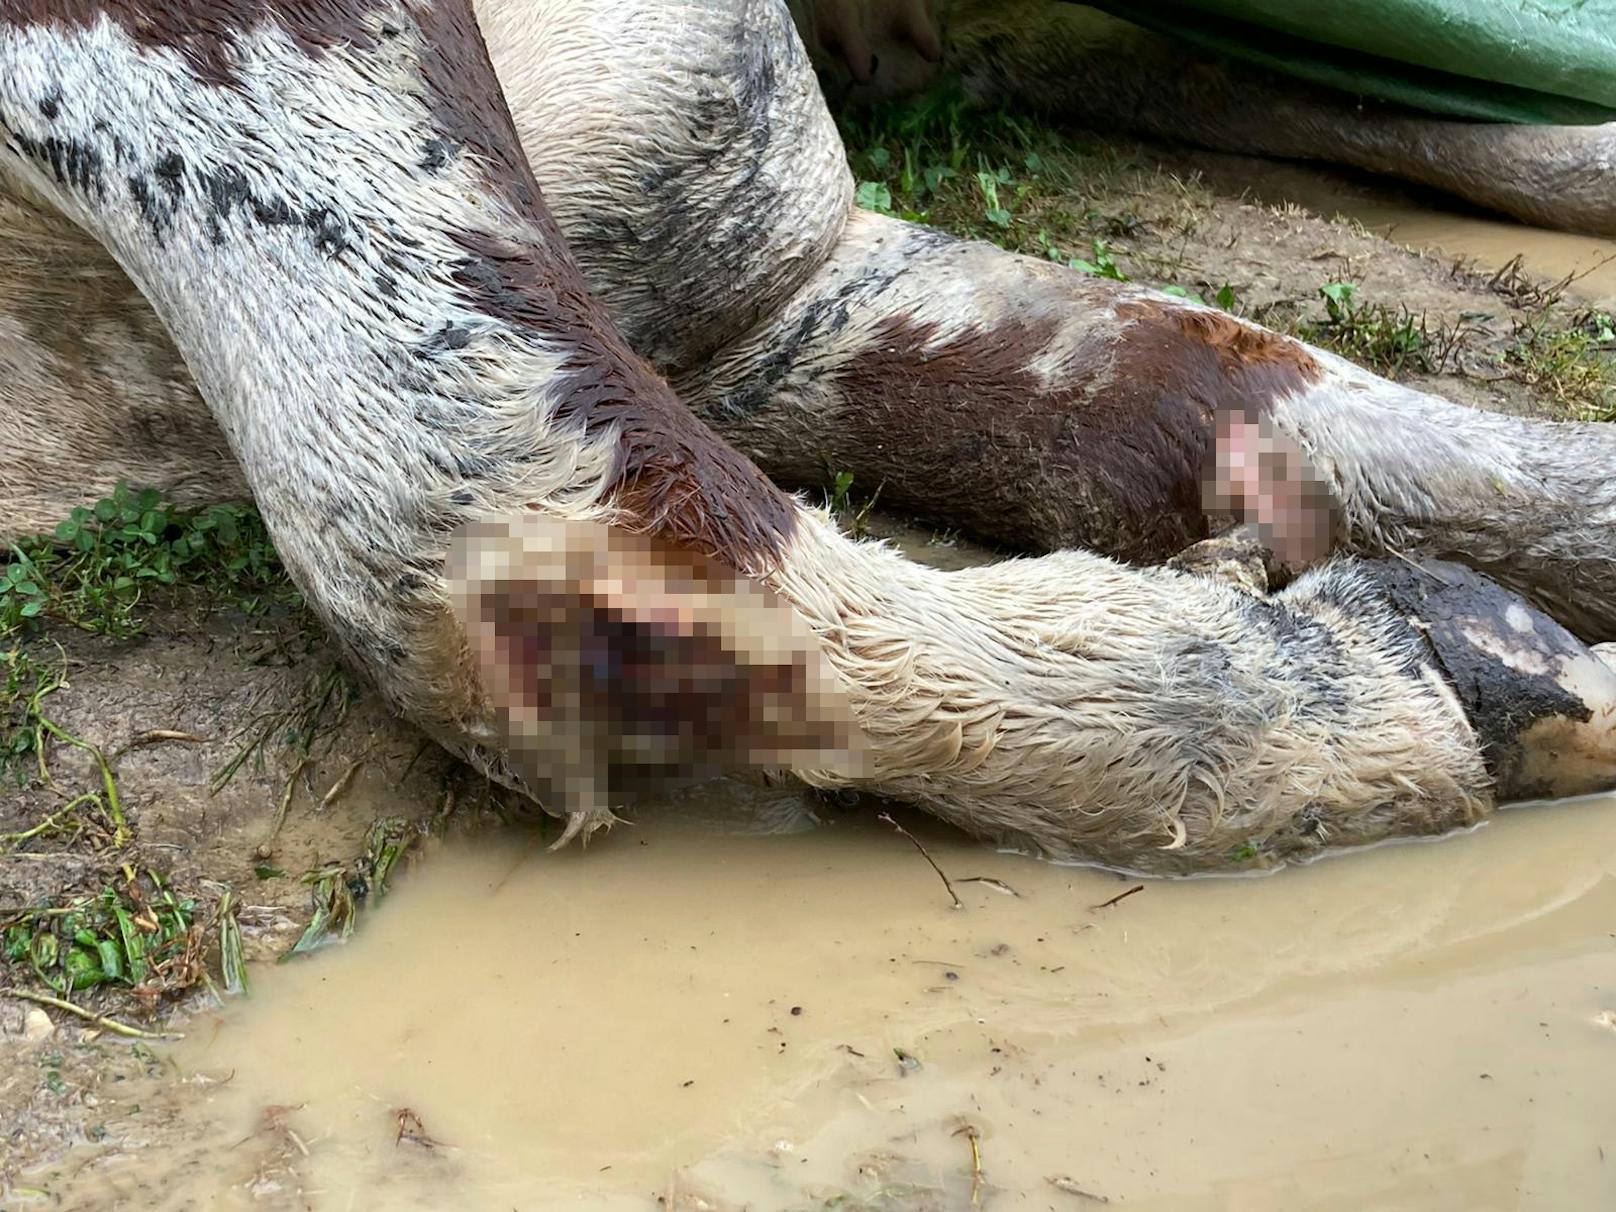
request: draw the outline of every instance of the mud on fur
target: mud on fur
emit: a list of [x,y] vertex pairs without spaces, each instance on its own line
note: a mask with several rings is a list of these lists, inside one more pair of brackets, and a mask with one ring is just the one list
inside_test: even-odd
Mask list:
[[[497,2],[481,6],[483,29],[513,69],[502,90],[468,4],[353,3],[206,21],[186,2],[143,24],[121,6],[54,6],[0,23],[0,173],[10,208],[87,267],[149,350],[173,350],[155,395],[109,382],[86,394],[96,446],[13,417],[28,471],[71,456],[85,485],[132,456],[117,441],[119,411],[168,399],[217,477],[185,479],[199,496],[246,480],[290,575],[343,650],[399,710],[501,783],[532,792],[536,771],[511,751],[552,713],[538,632],[497,627],[567,584],[574,701],[597,666],[622,673],[589,683],[603,720],[642,720],[654,698],[664,711],[645,732],[590,740],[590,719],[550,717],[588,759],[551,807],[582,833],[608,820],[614,769],[779,760],[819,786],[856,784],[915,802],[983,837],[1144,871],[1190,871],[1468,825],[1505,799],[1616,783],[1616,676],[1536,606],[1606,639],[1611,597],[1565,593],[1572,566],[1610,576],[1609,551],[1579,562],[1576,547],[1616,506],[1606,477],[1570,455],[1611,449],[1609,432],[1485,417],[1381,382],[1316,350],[1185,301],[1091,280],[876,216],[849,216],[846,163],[783,5],[721,0],[693,6],[674,43],[618,37],[634,5],[571,3],[521,25]],[[1020,457],[1056,461],[1078,507],[1054,519],[1051,536],[1114,530],[1113,549],[1162,556],[1206,534],[1202,483],[1229,453],[1217,422],[1238,407],[1330,497],[1352,546],[1469,556],[1534,600],[1432,563],[1417,575],[1465,588],[1452,599],[1396,566],[1337,558],[1268,598],[1215,580],[1073,550],[945,574],[841,534],[830,519],[774,487],[746,457],[815,415],[853,424],[860,398],[895,419],[917,465],[954,467],[997,418],[941,411],[968,384],[1031,405]],[[445,561],[458,540],[472,557],[538,521],[592,557],[587,579],[519,554],[478,579],[476,610],[456,618]],[[659,222],[644,277],[603,254],[612,207]],[[1370,422],[1395,408],[1406,424],[1451,441],[1452,463],[1436,467],[1380,441]],[[665,110],[646,54],[725,83]],[[1474,483],[1503,475],[1522,489],[1458,550]],[[775,729],[753,736],[715,708],[735,688]],[[40,340],[34,381],[50,400],[65,349]],[[1260,523],[1284,486],[1259,479],[1240,504]],[[642,161],[603,208],[626,169],[598,146],[600,129]],[[659,370],[707,415],[730,417],[731,445],[690,412]],[[690,286],[675,311],[653,306],[664,276]],[[712,147],[736,157],[704,175],[690,169]],[[690,259],[702,248],[727,250],[719,273]],[[986,379],[971,351],[999,350]],[[632,70],[582,72],[618,55]]]

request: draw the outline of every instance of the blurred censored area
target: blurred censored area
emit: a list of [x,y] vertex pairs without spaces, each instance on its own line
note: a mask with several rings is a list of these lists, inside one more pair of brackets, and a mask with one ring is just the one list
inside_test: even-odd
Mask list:
[[1252,409],[1236,409],[1219,416],[1216,433],[1216,453],[1203,486],[1203,504],[1209,514],[1231,514],[1256,528],[1260,540],[1283,563],[1297,570],[1325,558],[1340,537],[1344,522],[1335,494],[1291,439],[1278,432],[1267,417]]
[[611,822],[610,806],[669,783],[750,769],[789,768],[859,775],[863,748],[850,705],[809,626],[772,590],[687,549],[603,523],[535,514],[479,520],[460,531],[448,559],[451,594],[507,742],[512,767],[553,813],[570,816],[569,831]]

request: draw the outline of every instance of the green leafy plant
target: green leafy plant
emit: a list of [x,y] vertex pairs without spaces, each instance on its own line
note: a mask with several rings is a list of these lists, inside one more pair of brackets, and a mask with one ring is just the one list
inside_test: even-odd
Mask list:
[[51,617],[98,634],[124,639],[139,633],[144,625],[137,609],[153,591],[195,589],[199,598],[254,609],[267,591],[292,596],[261,519],[251,509],[221,504],[199,511],[178,510],[151,489],[137,491],[120,482],[112,495],[89,507],[77,507],[48,536],[14,544],[0,570],[0,638],[20,634]]
[[1430,373],[1438,368],[1433,354],[1436,344],[1423,315],[1417,317],[1401,304],[1395,311],[1384,304],[1359,302],[1357,285],[1345,282],[1328,282],[1318,292],[1325,305],[1326,318],[1323,323],[1304,323],[1298,327],[1298,336],[1327,347],[1364,366],[1393,377],[1409,369]]
[[179,896],[153,871],[117,886],[109,886],[94,896],[80,898],[65,906],[26,910],[8,925],[4,934],[4,958],[13,963],[26,963],[42,983],[61,996],[111,982],[159,993],[187,987],[195,981],[193,966],[200,933],[195,924],[196,900]]
[[1128,277],[1118,266],[1111,255],[1109,243],[1096,237],[1091,243],[1092,260],[1073,258],[1068,261],[1069,266],[1081,272],[1118,281],[1127,281]]
[[855,197],[856,204],[861,208],[886,215],[893,215],[893,211],[891,191],[886,185],[876,181],[864,181],[859,183]]

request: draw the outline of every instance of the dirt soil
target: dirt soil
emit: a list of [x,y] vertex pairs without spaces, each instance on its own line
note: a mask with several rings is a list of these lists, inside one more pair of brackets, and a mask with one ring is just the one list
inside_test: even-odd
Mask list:
[[[638,1031],[614,996],[657,999],[637,1005],[646,1019],[680,1016],[676,1004],[683,968],[666,962],[666,948],[698,944],[657,934],[664,915],[697,923],[690,939],[718,935],[746,913],[746,897],[768,899],[770,890],[744,882],[733,899],[713,890],[709,904],[700,878],[678,882],[669,899],[646,894],[645,885],[669,869],[648,865],[638,878],[624,866],[638,846],[665,841],[683,871],[729,844],[711,831],[769,833],[835,819],[833,807],[783,789],[720,790],[708,832],[695,841],[672,825],[610,838],[605,846],[617,858],[610,872],[602,866],[603,892],[591,903],[590,881],[566,876],[567,899],[544,899],[525,866],[519,895],[539,898],[499,908],[497,878],[486,862],[473,856],[482,838],[502,863],[535,864],[530,841],[512,841],[507,828],[523,814],[391,717],[367,690],[351,685],[304,616],[289,609],[265,617],[217,616],[197,627],[179,615],[151,619],[146,635],[127,643],[107,641],[60,628],[29,644],[36,664],[67,670],[66,683],[44,701],[44,710],[61,730],[96,745],[110,759],[133,842],[115,853],[103,831],[89,830],[74,840],[42,835],[0,859],[0,922],[31,905],[64,904],[150,868],[197,899],[196,921],[209,922],[223,892],[232,889],[255,992],[246,1002],[275,1006],[275,990],[296,981],[329,982],[346,999],[375,998],[377,1008],[391,1002],[390,974],[413,970],[419,957],[405,950],[370,975],[371,985],[353,983],[341,975],[350,950],[357,964],[372,931],[380,937],[389,909],[361,916],[356,943],[286,967],[272,966],[297,941],[315,909],[306,874],[330,863],[351,864],[363,851],[375,820],[395,816],[418,825],[421,840],[411,850],[412,867],[442,863],[463,881],[438,886],[436,909],[408,919],[411,930],[448,932],[431,946],[443,946],[438,987],[451,987],[462,1002],[493,995],[498,973],[456,967],[457,940],[503,933],[508,962],[550,965],[550,941],[630,908],[650,919],[644,939],[630,931],[611,934],[616,972],[632,973],[638,966],[668,983],[657,991],[633,983],[616,984],[591,967],[597,999],[591,1003],[586,989],[566,1004],[568,1014],[601,1015],[616,1031]],[[659,1117],[627,1107],[618,1067],[601,1071],[606,1104],[590,1112],[594,1133],[610,1133],[614,1122],[633,1123],[669,1149],[626,1139],[591,1151],[576,1133],[562,1134],[572,1151],[539,1150],[530,1157],[531,1170],[498,1159],[523,1155],[513,1138],[489,1141],[486,1152],[451,1160],[434,1153],[430,1134],[449,1123],[462,1141],[474,1130],[470,1119],[446,1105],[435,1117],[419,1106],[425,1127],[396,1116],[398,1107],[378,1108],[377,1150],[415,1145],[409,1181],[428,1183],[430,1175],[418,1167],[445,1166],[460,1207],[511,1206],[513,1193],[542,1190],[591,1200],[587,1207],[788,1206],[784,1187],[757,1184],[799,1164],[790,1148],[804,1149],[803,1139],[817,1139],[837,1166],[822,1172],[813,1168],[819,1185],[791,1187],[802,1206],[832,1206],[838,1184],[863,1193],[836,1206],[1091,1208],[1130,1187],[1137,1206],[1192,1206],[1169,1197],[1207,1194],[1194,1186],[1194,1169],[1160,1160],[1174,1184],[1149,1178],[1158,1171],[1146,1165],[1135,1170],[1096,1159],[1106,1151],[1127,1151],[1113,1138],[1076,1144],[1050,1129],[1109,1083],[1158,1098],[1156,1086],[1167,1071],[1141,1050],[1124,1073],[1100,1037],[1133,1040],[1129,1032],[1152,1020],[1155,981],[1172,981],[1183,975],[1171,964],[1137,967],[1113,1014],[1096,1011],[1095,1021],[1110,1024],[1079,1047],[1063,1034],[1073,997],[1093,1010],[1092,988],[1082,996],[1061,991],[1048,961],[1033,958],[1044,939],[1035,934],[1037,916],[1015,898],[987,884],[971,889],[973,913],[1001,912],[1026,932],[1021,976],[993,987],[998,1006],[1020,1005],[1028,1012],[1003,1030],[1010,1043],[971,1041],[959,1033],[983,1015],[894,1010],[909,1039],[936,1029],[948,1036],[936,1044],[941,1072],[909,1085],[902,1049],[894,1061],[891,1038],[865,1039],[856,1015],[837,1018],[835,1029],[847,1037],[814,1036],[829,1051],[847,1045],[841,1061],[856,1072],[845,1089],[879,1085],[868,1097],[869,1113],[832,1112],[816,1102],[826,1069],[744,1072],[727,1093],[725,1066],[708,1064],[695,1053],[720,1046],[701,1042],[691,1053],[696,1095]],[[1571,324],[1580,311],[1608,295],[1602,279],[1543,294],[1563,262],[1544,254],[1552,268],[1538,275],[1532,249],[1538,236],[1519,230],[1518,250],[1526,253],[1525,266],[1505,267],[1495,254],[1492,263],[1456,263],[1459,254],[1414,252],[1387,241],[1358,223],[1326,220],[1283,199],[1306,192],[1296,182],[1331,177],[1227,157],[1207,157],[1127,145],[1118,154],[1167,169],[1119,174],[1115,193],[1099,210],[1117,216],[1115,250],[1128,272],[1141,280],[1175,282],[1211,295],[1228,283],[1242,300],[1245,313],[1280,326],[1319,313],[1318,289],[1326,281],[1358,283],[1360,297],[1405,307],[1435,327],[1463,329],[1468,334],[1436,374],[1407,375],[1420,387],[1486,408],[1565,416],[1565,406],[1548,391],[1496,373],[1493,360],[1522,324],[1540,322],[1545,314]],[[0,1195],[25,1207],[123,1207],[134,1190],[142,1207],[227,1206],[225,1198],[195,1176],[212,1174],[217,1157],[209,1153],[230,1143],[198,1137],[209,1101],[238,1067],[245,1074],[252,1068],[245,1043],[219,1052],[176,1054],[161,1040],[130,1040],[101,1025],[25,1000],[0,995]],[[230,1107],[254,1141],[250,1162],[230,1169],[230,1206],[378,1207],[363,1194],[384,1189],[379,1153],[344,1154],[338,1112],[309,1110],[325,1126],[295,1131],[293,1105],[270,1104],[267,1085],[241,1078],[244,1102]],[[846,899],[848,940],[865,934],[860,919],[874,930],[883,912],[901,916],[915,903],[936,910],[933,876],[919,864],[918,855],[888,831],[863,822],[835,835],[831,851],[806,850],[804,860],[846,869],[838,888]],[[1058,912],[1069,950],[1089,943],[1088,927],[1078,930],[1072,921],[1112,928],[1113,960],[1127,966],[1126,928],[1114,926],[1129,909],[1126,901],[1107,911],[1110,916],[1085,916],[1057,897],[1081,898],[1079,908],[1125,890],[1111,876],[1053,868],[1008,855],[992,855],[946,834],[927,833],[958,874],[990,873],[1007,884],[1037,890],[1037,913]],[[1570,1206],[1554,1203],[1554,1192],[1616,1195],[1616,1157],[1602,1170],[1604,1148],[1616,1149],[1616,1138],[1586,1122],[1571,1133],[1579,1150],[1575,1181],[1556,1184],[1525,1146],[1487,1157],[1471,1156],[1452,1138],[1456,1187],[1473,1193],[1503,1180],[1512,1190],[1548,1192],[1537,1202],[1506,1195],[1467,1207]],[[1321,1143],[1314,1173],[1328,1199],[1319,1202],[1285,1202],[1297,1194],[1276,1169],[1254,1187],[1250,1172],[1226,1169],[1220,1198],[1193,1206],[1376,1206],[1375,1190],[1400,1194],[1396,1207],[1460,1207],[1431,1194],[1440,1186],[1398,1186],[1395,1166],[1419,1169],[1417,1158],[1398,1159],[1380,1188],[1354,1184],[1351,1139],[1327,1160]],[[1142,1108],[1116,1113],[1114,1124],[1088,1123],[1090,1130],[1148,1132],[1176,1116],[1180,1120],[1198,1108],[1214,1120],[1220,1112],[1219,1085],[1242,1079],[1205,1062],[1221,1046],[1255,1056],[1263,1035],[1257,1020],[1235,1017],[1212,1033],[1162,1041],[1195,1074],[1192,1101],[1155,1119]],[[193,1048],[200,1034],[224,1041],[245,1030],[234,1025],[239,1006],[219,1016],[220,999],[205,983],[178,996],[91,992],[74,1000],[146,1031],[186,1030]],[[27,830],[63,804],[64,794],[96,784],[96,763],[84,752],[57,742],[47,744],[53,790],[36,779],[25,790],[0,796],[0,834]],[[1268,991],[1270,1014],[1305,978],[1309,964],[1269,966],[1248,956],[1232,962],[1261,974],[1261,980],[1212,982],[1205,998],[1161,994],[1177,1008],[1176,1023],[1194,1018],[1212,1029],[1219,1006]],[[1605,939],[1593,921],[1610,906],[1583,904],[1572,936],[1530,942],[1528,952],[1603,966],[1606,992],[1616,991],[1615,919],[1604,919]],[[1406,955],[1397,942],[1356,952],[1363,962],[1339,966],[1364,978],[1386,964],[1405,990],[1430,987],[1419,973],[1423,951],[1455,921],[1455,900],[1432,911],[1436,926],[1415,932]],[[925,943],[945,948],[977,927],[957,928],[949,917],[927,918],[902,953],[920,965],[935,959],[991,963],[994,926],[967,941],[984,950],[931,957],[920,952]],[[541,991],[529,991],[533,1001],[504,1001],[507,1015],[459,1023],[458,1045],[469,1054],[496,1051],[525,1015],[542,1013]],[[968,1075],[1007,1065],[1029,1092],[1045,1080],[1061,1090],[1061,1103],[979,1096]],[[1500,1002],[1521,995],[1505,961],[1450,959],[1476,986],[1466,996]],[[1494,927],[1511,930],[1549,910],[1581,903],[1583,891],[1612,886],[1598,859],[1572,892],[1559,885],[1541,904],[1522,904],[1508,921],[1500,916]],[[1484,1094],[1493,1068],[1517,1074],[1511,1090],[1528,1101],[1542,1092],[1518,1075],[1524,1060],[1539,1053],[1524,1045],[1518,1057],[1499,1055],[1495,1066],[1465,1054],[1466,1082]],[[722,960],[744,1003],[748,970],[775,971],[767,939],[752,938]],[[855,983],[861,978],[820,955],[820,942],[777,938],[782,945],[803,948],[803,979]],[[1333,1009],[1307,1024],[1310,1032],[1340,1032],[1340,1039],[1355,1039],[1347,987],[1339,981],[1325,990]],[[1351,881],[1302,896],[1309,913],[1328,914],[1332,896],[1383,896],[1406,884]],[[559,1063],[568,1036],[588,1028],[552,1019],[534,1048],[556,1049],[547,1059],[517,1048],[512,1054],[540,1071]],[[286,1016],[301,1015],[311,1034],[301,1044],[281,1038],[274,1046],[282,1064],[291,1065],[316,1036],[322,1012],[315,994],[295,1008],[282,1001]],[[1174,893],[1186,897],[1184,911],[1205,909],[1219,920],[1261,930],[1226,894]],[[1374,1120],[1365,1092],[1353,1076],[1353,1065],[1334,1061],[1319,1070],[1367,1113],[1350,1118],[1355,1131]],[[723,1158],[739,1151],[754,1159],[750,1170],[711,1160],[699,1182],[667,1185],[648,1176],[673,1172],[691,1158]],[[114,1159],[174,1159],[168,1188],[161,1167],[121,1188],[105,1176],[119,1174]],[[1430,880],[1425,859],[1351,859],[1401,880]],[[788,1036],[768,1037],[766,1024],[792,1029],[795,1003],[783,999],[753,1024],[768,1048],[789,1043]],[[1330,1049],[1326,1035],[1309,1035],[1309,1047],[1276,1042],[1277,1055],[1304,1074],[1310,1058]],[[972,1148],[982,1121],[994,1120],[999,1138],[978,1151],[1002,1168],[988,1174],[1000,1187],[986,1188]],[[799,1098],[804,1118],[791,1129],[801,1134],[795,1147],[785,1135],[771,1143],[759,1139],[756,1125],[790,1121],[789,1106]],[[713,860],[730,875],[715,873],[712,879],[734,879],[734,864],[765,860],[756,838]],[[1055,1073],[1064,1058],[1084,1052],[1101,1068],[1084,1072],[1081,1095]],[[1441,1031],[1428,1017],[1464,1013],[1461,999],[1444,1001],[1436,1009],[1404,1006],[1419,1030]],[[0,967],[0,991],[40,988],[23,962]],[[1196,932],[1186,927],[1175,940],[1165,919],[1155,920],[1152,946],[1187,951]],[[457,918],[445,925],[446,904],[455,902],[454,888],[488,908],[490,916]],[[1595,993],[1564,1008],[1578,1031],[1595,1020],[1602,1004]],[[1568,835],[1554,834],[1542,843],[1567,863],[1557,874],[1567,880],[1578,847]],[[1589,1027],[1589,1048],[1602,1048],[1605,1089],[1616,1060],[1616,1031],[1609,1041]],[[1274,1077],[1273,1103],[1298,1117],[1309,1115],[1306,1098],[1281,1091],[1281,1078]],[[1467,870],[1476,882],[1493,878],[1492,862],[1505,863],[1498,844],[1492,858],[1466,858]],[[789,992],[782,977],[778,998],[800,997],[814,1015],[829,986]],[[1088,1170],[1033,1172],[1067,1148]],[[216,987],[220,983],[219,954],[211,934],[200,958]],[[1323,950],[1334,944],[1317,919],[1295,921]],[[412,884],[431,872],[412,870],[396,878],[402,914]],[[481,1087],[461,1093],[472,1106],[498,1083],[498,1073],[483,1074]],[[1045,1141],[1043,1152],[1028,1143],[1013,1175],[1006,1157],[1023,1134],[1025,1141]],[[870,891],[884,881],[880,871],[900,872],[903,892]],[[927,986],[952,984],[947,962],[926,971]],[[1374,1166],[1388,1161],[1381,1144],[1358,1142]],[[1567,979],[1580,991],[1598,980],[1583,966]],[[1605,1114],[1594,1093],[1576,1094],[1576,1107]],[[678,1042],[646,1024],[643,1037],[677,1050]],[[1424,1060],[1405,1049],[1386,1052],[1396,1062],[1418,1067]],[[903,1091],[911,1091],[921,1120],[905,1120]],[[955,548],[935,547],[929,556],[944,562],[961,558]],[[238,770],[215,790],[221,772],[246,750]],[[414,983],[398,985],[397,999],[424,996]],[[1388,1035],[1395,1036],[1397,1021],[1386,1005],[1367,1014],[1386,1014]],[[484,1189],[475,1184],[479,1165],[499,1181]],[[561,1090],[587,1090],[582,1074],[572,1087],[557,1076],[556,1098]],[[972,1059],[951,1070],[941,1062],[954,1052]],[[1262,181],[1261,204],[1238,200]],[[1489,1038],[1488,1050],[1521,1024],[1512,1023]],[[523,1137],[544,1136],[544,1123],[526,1123]],[[887,1049],[878,1063],[857,1054],[868,1048]],[[878,967],[886,957],[879,942],[867,957]],[[1595,1052],[1584,1049],[1575,1054],[1591,1070]],[[1194,1148],[1203,1173],[1219,1170]],[[1454,1121],[1484,1133],[1491,1122]],[[1286,916],[1278,900],[1267,908],[1277,921]],[[380,1066],[395,1064],[397,1054],[372,1057]],[[1166,896],[1155,884],[1137,900]],[[1214,965],[1215,960],[1181,958],[1183,965]],[[804,926],[826,907],[804,909]],[[1477,906],[1457,915],[1503,913]],[[900,997],[922,999],[911,981]],[[357,1186],[334,1175],[368,1175]],[[672,1086],[680,1065],[662,1066]],[[598,1175],[597,1199],[583,1167]],[[616,1186],[612,1167],[632,1176]],[[1208,1139],[1228,1139],[1208,1122]],[[386,1206],[412,1206],[401,1193]],[[355,875],[361,902],[370,889]],[[410,1029],[393,1042],[407,1050]],[[552,1106],[552,1115],[567,1118],[566,1105]],[[785,1102],[760,1103],[768,1090]],[[970,1106],[992,1106],[971,1120]],[[577,869],[598,855],[595,851],[572,864]],[[1536,1004],[1520,1010],[1539,1022]],[[1278,1120],[1261,1130],[1283,1134]],[[1119,1186],[1101,1189],[1095,1174]],[[1442,842],[1457,849],[1478,841]],[[955,1167],[939,1180],[937,1166]],[[634,1055],[632,1040],[623,1043],[625,1055]],[[1234,936],[1202,923],[1228,941]],[[1553,1133],[1559,1120],[1539,1126]]]

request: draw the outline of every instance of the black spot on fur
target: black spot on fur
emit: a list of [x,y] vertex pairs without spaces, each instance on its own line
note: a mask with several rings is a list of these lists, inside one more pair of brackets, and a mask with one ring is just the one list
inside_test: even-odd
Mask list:
[[102,152],[82,140],[52,136],[38,141],[14,132],[12,139],[20,153],[48,170],[58,183],[85,195],[92,195],[99,200],[106,199],[103,175],[104,163]]
[[[1521,760],[1520,736],[1536,722],[1557,716],[1584,723],[1593,715],[1586,704],[1548,675],[1519,672],[1476,645],[1465,633],[1466,627],[1498,636],[1502,642],[1542,659],[1552,670],[1558,661],[1578,658],[1586,651],[1580,642],[1547,616],[1525,605],[1519,598],[1466,568],[1438,561],[1425,561],[1419,568],[1397,561],[1374,561],[1363,564],[1394,609],[1405,618],[1420,620],[1416,630],[1427,652],[1456,693],[1481,745],[1490,772],[1502,782]],[[1513,608],[1528,612],[1533,628],[1529,634],[1516,631],[1505,616]]]
[[153,174],[170,194],[176,197],[182,196],[184,189],[183,180],[185,169],[185,160],[176,152],[171,152],[157,160],[153,167]]
[[[202,192],[210,238],[215,245],[223,243],[227,224],[239,214],[264,227],[306,227],[313,236],[316,248],[332,257],[348,247],[346,223],[333,208],[318,205],[302,213],[281,195],[256,193],[244,172],[230,164],[216,169],[196,174]],[[176,193],[183,189],[184,162],[177,154],[170,154],[158,162],[153,172],[162,180],[172,182]]]
[[251,194],[248,199],[255,221],[264,226],[296,226],[300,221],[298,215],[285,199],[279,196],[264,199]]
[[170,153],[160,158],[153,166],[149,174],[133,173],[126,179],[129,189],[138,211],[159,244],[163,244],[173,230],[176,214],[185,194],[184,176],[186,163],[178,153]]
[[475,255],[456,260],[452,266],[451,275],[481,311],[491,315],[526,314],[530,308],[530,302],[487,256]]
[[167,200],[158,196],[144,176],[136,175],[128,177],[127,184],[138,211],[159,245],[165,244],[173,222],[173,207]]
[[1254,598],[1242,602],[1243,623],[1249,631],[1267,635],[1274,644],[1280,665],[1305,672],[1308,695],[1297,704],[1302,715],[1341,718],[1350,705],[1342,685],[1345,655],[1336,636],[1319,619],[1297,611],[1284,601],[1270,598]]
[[446,140],[438,138],[429,139],[424,145],[421,167],[426,172],[435,172],[443,168],[448,162],[451,150],[451,146]]
[[779,386],[793,370],[804,348],[811,344],[832,338],[845,328],[850,318],[852,307],[859,296],[877,297],[906,271],[900,269],[871,272],[847,282],[833,294],[815,300],[807,306],[793,328],[780,338],[770,353],[759,361],[755,373],[740,390],[725,395],[717,401],[716,408],[731,417],[752,416],[767,407],[777,396]]
[[463,327],[446,323],[443,328],[427,339],[422,346],[424,352],[435,355],[444,352],[462,349],[469,345],[471,338],[471,332]]
[[212,215],[222,220],[228,220],[237,206],[245,202],[251,195],[251,189],[245,175],[237,168],[231,165],[224,165],[217,169],[199,175]]
[[54,121],[60,114],[60,109],[63,93],[60,86],[54,86],[38,103],[39,114],[49,121]]
[[315,248],[329,257],[337,257],[350,246],[346,231],[348,225],[335,211],[325,206],[318,206],[309,209],[304,216],[304,225],[314,234]]

